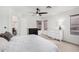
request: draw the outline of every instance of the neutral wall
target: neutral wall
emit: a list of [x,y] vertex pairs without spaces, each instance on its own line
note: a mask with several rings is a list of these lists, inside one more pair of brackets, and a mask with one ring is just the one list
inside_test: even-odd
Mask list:
[[[16,16],[17,18],[17,23],[15,24],[16,26],[17,34],[20,35],[26,35],[27,33],[27,29],[30,28],[36,28],[37,27],[36,22],[36,20],[42,20],[42,17],[34,15],[33,14],[28,12],[28,6],[27,8],[21,7],[0,7],[0,33],[5,32],[4,26],[8,27],[7,28],[7,32],[8,31],[12,33],[12,26],[13,28],[12,23],[12,16]],[[44,21],[44,18],[43,19]]]
[[[79,14],[79,8],[77,6],[77,8],[67,11],[64,12],[56,15],[51,18],[50,18],[49,22],[48,26],[49,24],[49,31],[56,30],[58,30],[59,25],[61,25],[63,30],[64,30],[64,39],[63,40],[77,44],[79,44],[79,35],[71,35],[70,32],[70,15]],[[59,24],[59,23],[62,19],[62,24]]]
[[8,31],[9,27],[8,28],[9,23],[9,8],[5,7],[0,7],[0,33],[2,33],[7,30],[4,29],[4,26],[6,26]]

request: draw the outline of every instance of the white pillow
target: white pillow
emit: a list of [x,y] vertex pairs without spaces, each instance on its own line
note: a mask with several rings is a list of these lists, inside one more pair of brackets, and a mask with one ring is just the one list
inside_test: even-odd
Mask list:
[[0,52],[4,52],[2,51],[6,50],[8,42],[6,39],[0,37]]

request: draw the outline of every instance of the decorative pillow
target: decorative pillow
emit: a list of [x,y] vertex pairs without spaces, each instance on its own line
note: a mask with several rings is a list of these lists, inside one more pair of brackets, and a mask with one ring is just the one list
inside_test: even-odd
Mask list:
[[10,32],[4,32],[6,33],[2,33],[1,32],[0,37],[7,39],[9,42],[12,37],[13,37]]
[[9,32],[5,32],[4,35],[6,38],[7,40],[8,38],[8,41],[13,37],[11,33]]

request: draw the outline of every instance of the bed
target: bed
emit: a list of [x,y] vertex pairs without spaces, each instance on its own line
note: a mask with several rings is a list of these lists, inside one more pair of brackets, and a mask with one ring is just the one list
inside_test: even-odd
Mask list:
[[27,35],[25,36],[16,36],[12,37],[10,41],[7,43],[5,48],[3,48],[5,49],[1,51],[8,52],[58,52],[58,47],[54,44],[47,40],[39,36],[35,35]]

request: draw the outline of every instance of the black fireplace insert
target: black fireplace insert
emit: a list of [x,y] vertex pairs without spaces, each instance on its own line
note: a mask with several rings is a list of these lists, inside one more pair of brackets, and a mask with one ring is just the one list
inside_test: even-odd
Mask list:
[[33,34],[38,35],[38,28],[29,28],[28,30],[28,34]]

